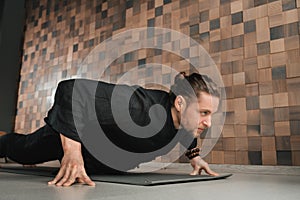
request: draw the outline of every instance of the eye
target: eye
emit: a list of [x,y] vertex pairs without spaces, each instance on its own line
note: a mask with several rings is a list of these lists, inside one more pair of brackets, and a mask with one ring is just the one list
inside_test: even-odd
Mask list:
[[200,115],[202,116],[206,116],[210,114],[210,111],[200,111]]

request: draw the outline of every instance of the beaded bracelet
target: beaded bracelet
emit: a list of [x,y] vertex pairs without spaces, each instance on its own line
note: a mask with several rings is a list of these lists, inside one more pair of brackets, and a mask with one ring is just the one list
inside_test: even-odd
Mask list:
[[197,147],[190,150],[187,150],[185,154],[185,156],[186,156],[190,159],[192,159],[198,156],[200,156],[200,148]]

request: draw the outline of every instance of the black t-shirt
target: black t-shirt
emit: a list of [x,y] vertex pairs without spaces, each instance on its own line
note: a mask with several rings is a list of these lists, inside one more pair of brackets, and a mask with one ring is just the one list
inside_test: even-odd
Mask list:
[[[143,153],[151,152],[162,148],[171,142],[175,144],[179,142],[182,137],[178,137],[178,133],[186,137],[183,129],[179,131],[175,129],[171,113],[171,106],[168,93],[160,90],[146,89],[138,86],[118,85],[102,82],[83,79],[70,79],[72,80],[63,81],[59,83],[55,96],[55,102],[44,121],[58,132],[74,140],[81,142],[86,130],[89,130],[89,134],[98,134],[90,132],[89,128],[96,124],[100,125],[106,137],[113,143],[119,147],[130,152]],[[137,132],[133,135],[126,129],[141,130],[142,137],[139,137]],[[188,142],[182,142],[186,147],[190,145]],[[152,109],[157,106],[159,104],[159,109]],[[127,116],[121,111],[128,112]],[[149,112],[152,107],[151,118]],[[195,147],[195,140],[191,146]],[[150,126],[152,122],[155,126]],[[142,128],[148,126],[146,130]]]

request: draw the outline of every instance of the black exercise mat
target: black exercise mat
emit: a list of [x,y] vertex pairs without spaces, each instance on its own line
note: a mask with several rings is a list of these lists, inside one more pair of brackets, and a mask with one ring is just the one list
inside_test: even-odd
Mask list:
[[[204,175],[194,176],[183,174],[173,174],[151,173],[125,173],[123,174],[116,174],[94,175],[90,176],[93,181],[107,182],[114,183],[126,184],[137,185],[149,186],[156,185],[170,184],[179,183],[214,180],[225,179],[233,174],[222,174],[218,176],[214,176]],[[58,168],[48,167],[33,167],[29,168],[19,167],[0,167],[0,172],[5,172],[10,173],[30,175],[34,175],[50,177],[54,177],[58,171]]]

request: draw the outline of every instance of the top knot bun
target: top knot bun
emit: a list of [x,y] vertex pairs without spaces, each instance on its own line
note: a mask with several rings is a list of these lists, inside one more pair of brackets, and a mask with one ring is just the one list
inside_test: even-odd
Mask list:
[[181,72],[175,76],[174,82],[175,84],[185,79],[186,77],[186,73],[185,72]]

